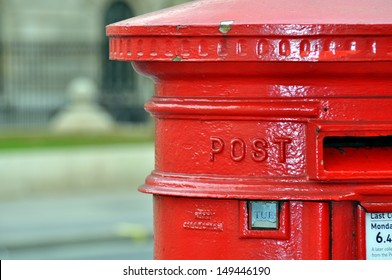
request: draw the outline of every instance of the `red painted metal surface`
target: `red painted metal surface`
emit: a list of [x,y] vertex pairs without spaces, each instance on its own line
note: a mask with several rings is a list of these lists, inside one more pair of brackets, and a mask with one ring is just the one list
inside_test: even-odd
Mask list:
[[286,235],[268,235],[261,237],[243,234],[241,232],[244,219],[240,214],[245,212],[238,211],[242,204],[238,200],[194,198],[180,198],[172,196],[166,196],[156,195],[154,199],[155,255],[156,259],[329,259],[329,205],[325,202],[314,202],[292,201],[287,203],[289,218],[289,223],[284,225],[288,230]]
[[[365,1],[304,1],[209,0],[193,2],[107,26],[111,59],[131,61],[137,71],[152,78],[156,84],[156,92],[145,107],[156,118],[156,167],[140,190],[154,195],[155,235],[155,258],[160,259],[360,259],[366,258],[365,212],[392,212],[392,50],[392,2],[387,0]],[[278,229],[251,229],[247,202],[250,201],[279,201]]]

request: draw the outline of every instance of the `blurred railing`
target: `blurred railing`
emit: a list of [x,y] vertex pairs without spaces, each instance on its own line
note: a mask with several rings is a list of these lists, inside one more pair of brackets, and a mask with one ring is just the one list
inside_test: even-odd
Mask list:
[[[12,42],[10,43],[0,42],[0,127],[34,128],[47,126],[51,119],[67,102],[66,90],[69,84],[76,77],[89,77],[96,81],[100,90],[100,102],[113,116],[118,122],[144,122],[147,116],[140,101],[136,94],[135,79],[132,72],[126,73],[115,79],[115,83],[111,82],[111,78],[106,76],[113,72],[113,62],[109,62],[106,43],[81,43],[77,42],[51,43]],[[133,71],[130,66],[126,65],[130,70],[126,71]]]

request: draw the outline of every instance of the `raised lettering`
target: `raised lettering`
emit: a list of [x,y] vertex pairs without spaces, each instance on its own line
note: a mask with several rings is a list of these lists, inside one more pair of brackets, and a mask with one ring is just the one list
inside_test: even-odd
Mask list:
[[187,229],[198,230],[202,230],[209,231],[207,230],[214,231],[223,231],[223,223],[219,222],[209,222],[191,221],[185,221],[183,224],[183,228]]
[[252,159],[257,162],[262,162],[266,160],[268,156],[266,149],[268,147],[267,142],[266,140],[262,139],[254,139],[252,142],[252,148],[253,150],[252,155]]
[[210,137],[211,143],[211,148],[210,161],[215,161],[215,155],[223,152],[224,148],[225,145],[223,140],[221,138],[217,137]]
[[245,141],[239,138],[235,138],[231,140],[231,156],[232,160],[237,162],[241,161],[245,158],[246,152],[246,146]]
[[[267,160],[271,153],[268,150],[272,145],[266,140],[262,138],[257,138],[253,139],[250,143],[244,141],[244,139],[237,137],[231,139],[230,142],[220,137],[212,136],[210,139],[210,161],[215,162],[218,154],[229,156],[230,159],[236,162],[244,161],[246,157],[255,162],[263,162]],[[277,157],[277,161],[281,163],[286,163],[287,153],[288,148],[286,147],[293,141],[289,138],[277,138],[271,142],[277,146],[277,155],[273,158]],[[227,148],[225,147],[231,145]]]
[[274,140],[274,143],[278,145],[278,158],[280,163],[285,163],[286,161],[287,148],[287,144],[291,143],[291,139],[285,138],[278,138]]

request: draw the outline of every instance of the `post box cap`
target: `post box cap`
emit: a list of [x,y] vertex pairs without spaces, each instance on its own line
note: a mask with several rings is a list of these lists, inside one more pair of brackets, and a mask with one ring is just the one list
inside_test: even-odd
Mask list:
[[312,61],[327,60],[391,60],[392,50],[381,36],[392,35],[392,0],[327,0],[271,0],[199,0],[122,21],[107,26],[107,35],[112,38],[111,51],[110,55],[112,59],[125,60],[167,60],[178,61],[187,60],[191,61],[216,60]]

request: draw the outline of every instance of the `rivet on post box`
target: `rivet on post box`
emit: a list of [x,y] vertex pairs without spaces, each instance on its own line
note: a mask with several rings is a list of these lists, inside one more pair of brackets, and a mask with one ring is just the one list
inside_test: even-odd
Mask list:
[[145,107],[155,119],[156,143],[156,166],[139,190],[154,196],[154,255],[156,259],[392,259],[392,236],[388,219],[392,216],[392,68],[392,2],[388,0],[358,1],[286,0],[265,1],[251,0],[199,0],[109,25],[106,30],[110,40],[110,59],[129,61],[138,72],[152,78],[155,83],[155,93]]

